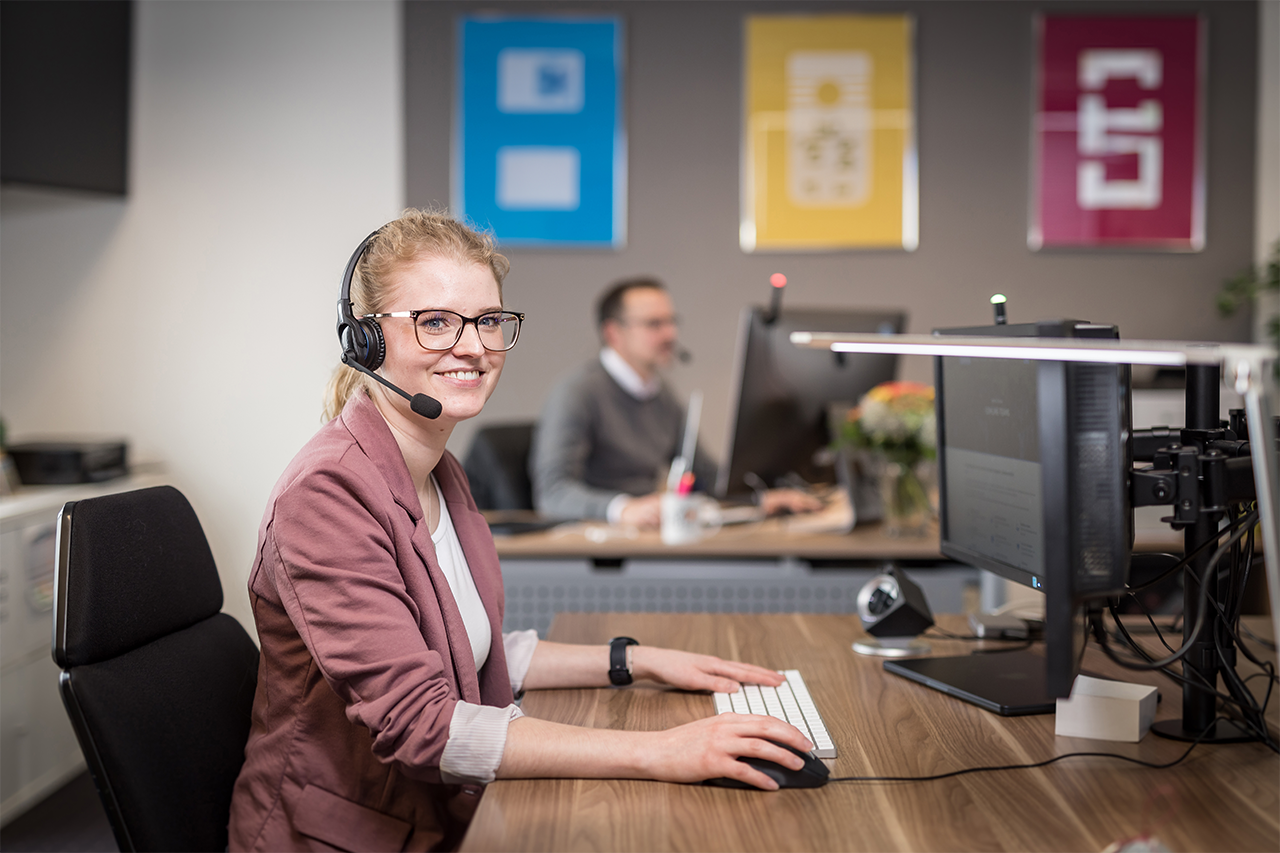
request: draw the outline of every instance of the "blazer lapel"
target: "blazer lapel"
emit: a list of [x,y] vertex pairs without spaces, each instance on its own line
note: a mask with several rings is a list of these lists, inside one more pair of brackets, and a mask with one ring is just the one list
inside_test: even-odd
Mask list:
[[[434,601],[422,600],[425,596],[415,596],[420,614],[420,627],[424,636],[452,670],[459,698],[474,704],[480,704],[480,692],[473,655],[466,628],[448,582],[439,566],[427,521],[402,454],[385,420],[370,399],[365,394],[355,394],[345,407],[341,417],[361,450],[373,463],[388,485],[394,500],[406,513],[413,529],[410,539],[426,574]],[[443,643],[434,638],[430,618],[433,611],[438,612],[444,627]],[[405,577],[412,596],[414,585],[411,578]]]

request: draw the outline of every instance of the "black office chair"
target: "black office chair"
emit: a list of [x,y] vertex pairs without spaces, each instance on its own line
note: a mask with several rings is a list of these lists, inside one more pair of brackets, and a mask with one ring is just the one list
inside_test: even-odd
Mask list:
[[533,495],[528,465],[535,425],[532,421],[488,426],[477,429],[463,465],[477,507],[482,510],[534,510]]
[[222,588],[210,549],[194,509],[177,489],[163,486],[67,503],[59,514],[53,656],[60,668],[60,692],[120,850],[224,851],[228,843],[228,821],[232,788],[243,763],[258,668],[258,648],[234,617],[221,613]]

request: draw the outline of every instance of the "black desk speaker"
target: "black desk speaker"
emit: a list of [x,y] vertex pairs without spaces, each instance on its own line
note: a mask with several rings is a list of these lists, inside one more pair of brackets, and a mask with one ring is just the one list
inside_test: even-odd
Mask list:
[[897,568],[888,572],[874,577],[860,590],[857,600],[857,608],[864,630],[874,638],[871,642],[854,643],[854,649],[860,653],[899,657],[912,656],[927,653],[930,647],[915,638],[935,623],[923,592],[919,586]]

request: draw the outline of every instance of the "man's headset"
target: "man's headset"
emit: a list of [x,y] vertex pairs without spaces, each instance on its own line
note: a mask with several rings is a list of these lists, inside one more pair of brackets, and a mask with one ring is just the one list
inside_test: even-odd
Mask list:
[[351,281],[358,263],[369,245],[383,229],[379,228],[365,238],[350,258],[344,273],[338,304],[337,332],[342,349],[341,359],[344,364],[368,376],[410,401],[410,408],[417,414],[429,419],[437,418],[442,413],[442,406],[438,400],[422,393],[411,395],[374,372],[383,364],[386,353],[385,340],[379,324],[375,319],[361,319],[354,315],[350,298]]

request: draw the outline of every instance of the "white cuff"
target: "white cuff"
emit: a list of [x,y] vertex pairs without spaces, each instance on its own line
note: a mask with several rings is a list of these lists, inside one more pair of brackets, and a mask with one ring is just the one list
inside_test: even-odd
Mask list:
[[518,696],[522,689],[531,660],[539,640],[536,629],[504,633],[503,638],[504,649],[509,673],[509,679],[513,693]]
[[633,497],[625,493],[619,493],[611,499],[606,508],[606,521],[611,524],[619,524],[621,521],[621,516],[625,507]]
[[442,781],[447,784],[481,783],[486,784],[494,780],[503,755],[510,721],[524,714],[515,704],[500,708],[458,701],[455,706],[450,725],[449,735],[439,765]]

